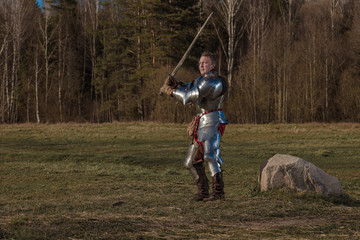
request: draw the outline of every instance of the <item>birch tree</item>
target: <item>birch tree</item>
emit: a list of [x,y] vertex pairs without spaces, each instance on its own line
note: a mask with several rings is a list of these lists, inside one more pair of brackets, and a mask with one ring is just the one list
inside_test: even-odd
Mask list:
[[[81,7],[81,14],[82,26],[84,33],[83,45],[84,50],[83,63],[83,78],[82,89],[89,91],[84,95],[89,98],[88,101],[89,105],[88,110],[93,117],[95,114],[98,120],[98,115],[97,108],[93,106],[98,102],[97,94],[93,95],[94,89],[93,89],[95,82],[95,68],[97,63],[98,51],[97,45],[99,42],[98,36],[99,32],[98,28],[99,24],[99,16],[100,0],[80,0],[79,4]],[[87,75],[86,71],[89,66],[87,66],[88,62],[87,55],[90,54],[90,67],[89,71],[90,77],[89,83],[86,77]],[[79,110],[79,115],[82,115],[80,108]],[[93,102],[92,98],[95,98],[95,101]],[[88,118],[92,120],[92,117]]]
[[[49,1],[45,0],[44,3],[44,15],[39,15],[38,22],[39,28],[40,30],[39,41],[44,60],[45,84],[44,88],[45,90],[45,97],[44,104],[45,120],[47,123],[48,119],[48,105],[49,97],[50,77],[51,69],[53,68],[51,58],[53,60],[56,49],[55,45],[54,45],[56,33],[58,25],[53,21],[51,21],[52,11]],[[36,87],[35,85],[36,91],[36,99],[39,99],[39,90],[38,92],[40,81],[37,76]],[[39,122],[41,121],[39,111],[39,105],[37,100],[36,103],[37,121]],[[38,61],[38,56],[36,56]]]
[[[224,0],[217,4],[212,5],[216,13],[218,21],[212,21],[225,56],[227,67],[227,79],[229,87],[228,95],[230,95],[232,85],[234,68],[235,68],[235,56],[238,49],[240,41],[244,34],[246,30],[249,19],[245,14],[245,9],[244,4],[245,0]],[[226,36],[221,35],[225,30]]]
[[2,120],[8,122],[16,122],[18,118],[18,109],[17,102],[19,95],[17,91],[20,83],[19,80],[18,70],[21,60],[21,48],[24,41],[24,34],[26,30],[26,25],[30,23],[25,21],[30,9],[32,2],[24,0],[14,0],[12,1],[1,1],[2,10],[2,14],[4,22],[3,27],[5,31],[5,35],[3,38],[3,42],[0,50],[4,55],[3,77],[2,92],[4,93],[2,99]]
[[23,29],[22,27],[23,17],[22,11],[23,9],[23,1],[12,1],[10,7],[11,5],[11,14],[10,16],[12,28],[12,61],[11,65],[10,84],[10,95],[9,108],[10,122],[16,121],[16,105],[15,98],[17,97],[17,93],[15,87],[17,86],[18,78],[18,73],[16,70],[19,64],[20,54],[20,46]]
[[253,1],[249,1],[247,7],[249,14],[249,32],[248,36],[251,49],[250,52],[252,55],[252,60],[250,71],[251,71],[252,87],[251,91],[252,97],[252,111],[253,119],[254,123],[257,123],[257,97],[257,85],[261,80],[262,74],[263,42],[268,30],[270,15],[270,2],[266,0],[257,0]]
[[274,78],[273,80],[274,84],[274,101],[275,119],[279,122],[288,122],[289,112],[289,94],[291,77],[293,73],[292,65],[296,62],[297,57],[296,54],[292,54],[294,41],[295,41],[295,34],[297,31],[296,23],[299,22],[299,13],[304,1],[302,0],[277,0],[278,10],[280,13],[280,17],[276,19],[277,23],[276,24],[279,29],[278,38],[279,43],[274,51],[278,54],[273,55]]
[[78,99],[82,84],[83,64],[82,60],[83,50],[82,30],[79,18],[79,8],[78,1],[74,0],[66,0],[58,1],[52,0],[51,5],[54,16],[54,20],[57,22],[56,35],[56,47],[55,58],[56,68],[54,72],[54,76],[57,81],[52,84],[57,87],[52,90],[53,102],[57,110],[52,117],[52,120],[66,121],[78,115],[79,103]]
[[0,3],[1,9],[0,7],[1,20],[0,24],[1,28],[0,27],[1,33],[1,47],[0,51],[2,76],[1,74],[1,96],[0,100],[1,108],[1,122],[7,122],[9,113],[8,111],[8,107],[10,103],[9,88],[9,74],[8,70],[9,52],[9,48],[10,36],[11,32],[9,14],[10,16],[10,7],[8,1],[1,1]]
[[[324,95],[325,95],[323,111],[323,121],[329,121],[329,110],[329,104],[334,103],[331,94],[332,89],[337,85],[335,79],[339,77],[336,76],[336,70],[342,62],[337,61],[336,56],[341,54],[338,54],[339,50],[338,46],[340,45],[338,33],[339,31],[339,26],[343,23],[341,23],[343,16],[343,7],[341,1],[337,0],[330,0],[325,3],[324,7],[328,12],[329,20],[326,24],[326,37],[328,44],[325,44],[325,78]],[[335,63],[338,62],[338,64]]]

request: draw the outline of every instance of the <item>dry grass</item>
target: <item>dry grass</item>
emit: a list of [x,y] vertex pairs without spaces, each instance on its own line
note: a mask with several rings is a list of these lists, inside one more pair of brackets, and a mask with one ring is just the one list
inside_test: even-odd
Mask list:
[[[0,209],[0,239],[340,239],[360,239],[360,233],[360,158],[360,124],[248,125],[229,125],[223,139],[223,149],[226,201],[211,203],[194,203],[187,200],[195,190],[191,177],[181,165],[187,149],[186,126],[178,124],[136,123],[117,123],[113,124],[0,125],[0,178],[1,182]],[[315,164],[340,179],[346,195],[336,198],[328,198],[308,193],[300,194],[284,189],[263,193],[257,192],[257,177],[260,163],[276,153],[295,155]]]

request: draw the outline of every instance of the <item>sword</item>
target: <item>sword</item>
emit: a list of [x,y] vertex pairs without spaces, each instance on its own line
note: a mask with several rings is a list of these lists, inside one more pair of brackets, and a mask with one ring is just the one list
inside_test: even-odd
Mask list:
[[[200,29],[190,45],[175,68],[174,69],[170,76],[174,77],[175,76],[177,72],[183,64],[188,55],[189,55],[190,51],[200,35],[207,23],[210,19],[213,13],[212,11]],[[161,95],[163,95],[163,92],[158,93]]]

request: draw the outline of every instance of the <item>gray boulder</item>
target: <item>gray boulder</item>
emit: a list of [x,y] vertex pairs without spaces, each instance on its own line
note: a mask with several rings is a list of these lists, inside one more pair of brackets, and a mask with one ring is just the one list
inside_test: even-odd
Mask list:
[[265,161],[261,164],[259,177],[258,179],[261,191],[266,191],[275,188],[287,187],[294,190],[302,192],[303,191],[310,191],[325,195],[339,195],[343,194],[342,186],[341,185],[337,178],[328,174],[321,169],[310,163],[300,158],[289,155],[276,154],[271,158]]

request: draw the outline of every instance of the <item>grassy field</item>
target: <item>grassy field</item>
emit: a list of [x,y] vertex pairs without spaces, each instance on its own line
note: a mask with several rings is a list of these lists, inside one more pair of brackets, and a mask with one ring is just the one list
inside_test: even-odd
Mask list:
[[[226,200],[206,203],[187,201],[196,190],[191,175],[182,167],[187,148],[186,125],[180,124],[136,123],[116,123],[111,124],[0,125],[0,239],[360,239],[360,124],[248,125],[229,125],[223,138],[222,147]],[[329,198],[307,193],[296,193],[286,189],[282,189],[259,193],[257,179],[261,162],[277,153],[294,155],[312,163],[339,179],[346,195],[335,198]]]

